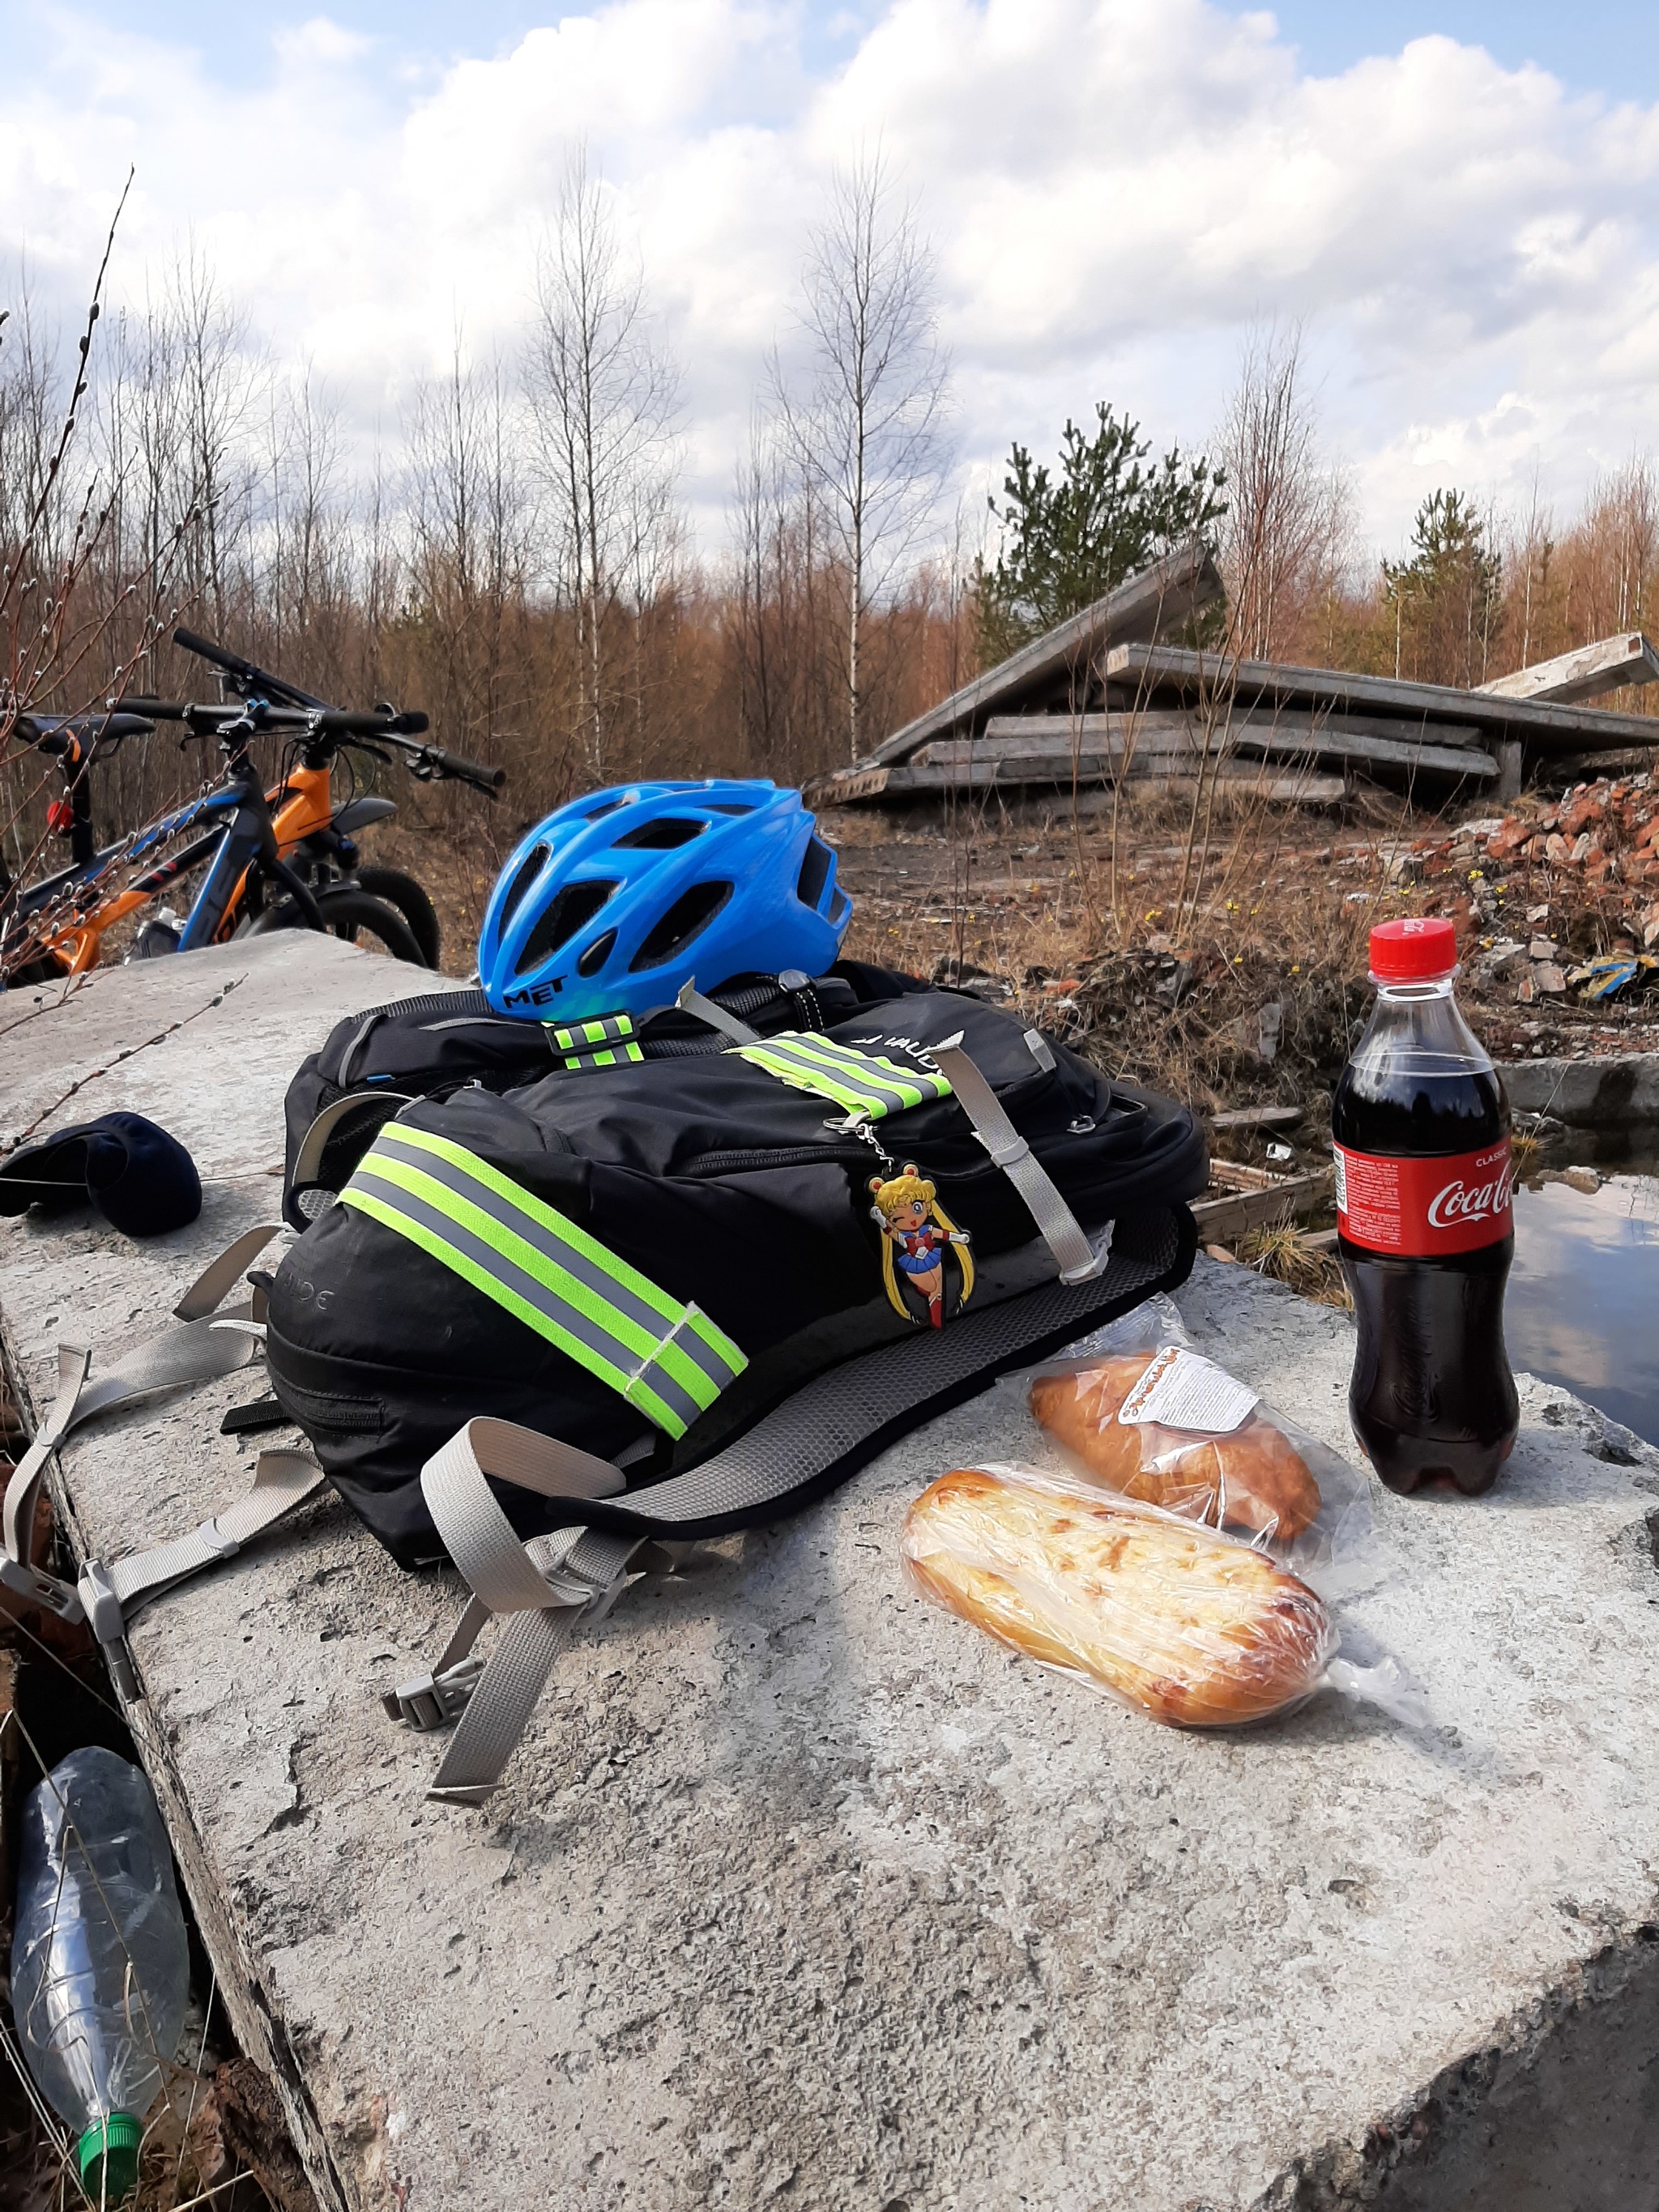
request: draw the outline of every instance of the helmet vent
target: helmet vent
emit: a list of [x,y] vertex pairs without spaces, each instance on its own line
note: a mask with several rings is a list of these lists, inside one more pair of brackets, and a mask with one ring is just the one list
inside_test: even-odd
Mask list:
[[710,802],[707,803],[706,811],[734,817],[744,816],[755,811],[753,802]]
[[815,836],[809,840],[797,882],[797,896],[804,904],[816,912],[832,866],[832,855],[822,841]]
[[535,924],[516,965],[516,973],[523,975],[559,950],[597,914],[619,886],[612,881],[580,881],[563,885]]
[[614,927],[603,934],[585,950],[576,962],[577,973],[585,978],[590,978],[602,968],[615,945],[617,932]]
[[500,917],[501,925],[503,928],[539,874],[548,857],[549,848],[544,843],[537,843],[514,877],[504,899]]
[[700,820],[672,817],[659,818],[629,830],[614,841],[612,849],[644,849],[671,850],[689,844],[703,833],[708,825]]
[[732,897],[733,886],[728,881],[701,884],[685,891],[655,923],[629,966],[632,973],[662,964],[683,953]]

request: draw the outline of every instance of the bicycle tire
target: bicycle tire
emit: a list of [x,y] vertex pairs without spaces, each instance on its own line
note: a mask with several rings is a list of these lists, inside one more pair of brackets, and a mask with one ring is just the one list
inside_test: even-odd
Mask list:
[[401,913],[417,944],[425,964],[434,970],[440,966],[441,935],[439,919],[431,897],[417,879],[402,871],[374,866],[359,868],[355,881],[364,890]]
[[[384,954],[416,967],[425,967],[418,944],[403,915],[394,908],[352,885],[335,885],[321,890],[315,895],[329,933],[355,944],[362,933],[377,939]],[[286,898],[268,908],[251,923],[246,934],[254,935],[307,926],[296,901]]]

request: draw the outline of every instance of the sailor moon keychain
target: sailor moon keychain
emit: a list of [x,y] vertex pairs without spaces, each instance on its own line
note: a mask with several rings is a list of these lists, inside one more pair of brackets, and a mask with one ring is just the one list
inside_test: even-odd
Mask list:
[[972,1292],[975,1277],[968,1233],[957,1230],[938,1205],[935,1184],[920,1175],[915,1163],[905,1163],[901,1174],[871,1177],[868,1187],[874,1197],[870,1213],[882,1231],[883,1281],[890,1301],[901,1316],[917,1322],[921,1319],[905,1293],[911,1292],[926,1303],[928,1321],[935,1329],[944,1326],[947,1261],[955,1267],[958,1285],[951,1311],[959,1311]]

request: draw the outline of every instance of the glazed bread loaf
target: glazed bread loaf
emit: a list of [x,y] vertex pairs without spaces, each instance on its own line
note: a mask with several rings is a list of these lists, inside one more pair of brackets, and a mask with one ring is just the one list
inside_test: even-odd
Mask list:
[[1267,1717],[1307,1697],[1316,1686],[1337,1641],[1323,1605],[1312,1590],[1258,1550],[1163,1514],[1083,1495],[1014,1470],[956,1469],[936,1480],[910,1507],[902,1541],[907,1569],[921,1592],[1028,1657],[1084,1676],[1159,1721],[1192,1728],[1238,1724]]
[[1284,1432],[1257,1413],[1232,1432],[1212,1437],[1149,1424],[1121,1425],[1115,1416],[1156,1354],[1140,1352],[1108,1357],[1080,1371],[1040,1376],[1031,1385],[1029,1404],[1036,1420],[1109,1487],[1123,1495],[1210,1522],[1238,1526],[1285,1541],[1292,1540],[1314,1522],[1321,1508],[1321,1492],[1305,1462]]

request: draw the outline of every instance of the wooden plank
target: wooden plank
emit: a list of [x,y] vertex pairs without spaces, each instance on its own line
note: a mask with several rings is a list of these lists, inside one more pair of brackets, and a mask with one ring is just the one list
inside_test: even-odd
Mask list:
[[1213,1160],[1210,1165],[1210,1182],[1225,1189],[1255,1190],[1278,1188],[1294,1180],[1279,1170],[1224,1160]]
[[[1212,714],[1186,707],[1128,707],[1083,714],[1045,714],[991,716],[981,738],[936,740],[915,757],[918,763],[941,766],[968,758],[970,749],[988,744],[1008,757],[1022,751],[1045,752],[1135,734],[1139,742],[1155,735],[1185,732],[1200,740],[1221,729],[1237,732],[1261,731],[1303,736],[1319,732],[1335,737],[1376,738],[1393,744],[1411,737],[1413,726],[1392,716],[1330,714],[1307,708],[1242,707],[1218,701]],[[1435,744],[1483,747],[1483,733],[1474,726],[1434,723],[1425,732]]]
[[1158,773],[1155,763],[1188,763],[1194,774],[1200,766],[1229,756],[1331,762],[1355,761],[1399,768],[1437,777],[1489,779],[1498,774],[1496,758],[1482,750],[1332,732],[1324,726],[1310,725],[1299,731],[1289,725],[1268,723],[1211,732],[1207,744],[1189,729],[1143,728],[1115,742],[1037,750],[1021,744],[1012,750],[989,738],[951,749],[948,760],[937,759],[944,746],[927,747],[929,758],[888,773],[887,793],[909,787],[894,778],[937,774],[945,787],[977,788],[1030,783],[1090,783],[1124,774]]
[[913,757],[911,765],[946,768],[967,765],[994,756],[1012,762],[1025,757],[1049,761],[1071,758],[1073,753],[1100,757],[1116,757],[1125,750],[1189,752],[1194,750],[1194,719],[1183,710],[1167,713],[1007,716],[992,718],[982,738],[933,740]]
[[885,790],[890,772],[884,766],[853,770],[844,769],[808,779],[802,787],[803,799],[809,806],[848,804],[880,797]]
[[1549,782],[1553,786],[1564,781],[1592,780],[1599,776],[1650,772],[1655,764],[1655,746],[1659,744],[1659,731],[1652,744],[1646,746],[1618,748],[1578,755],[1559,755],[1551,760]]
[[1237,750],[1243,754],[1257,751],[1272,757],[1311,757],[1322,761],[1354,761],[1406,768],[1418,774],[1487,780],[1498,775],[1498,763],[1492,754],[1474,749],[1422,743],[1412,738],[1399,740],[1329,733],[1325,728],[1316,728],[1305,737],[1247,730],[1237,738]]
[[1473,723],[1480,729],[1522,738],[1533,753],[1584,750],[1622,743],[1650,744],[1659,741],[1659,719],[1540,702],[1506,699],[1461,689],[1354,673],[1245,660],[1179,647],[1131,642],[1112,647],[1106,655],[1105,673],[1110,681],[1149,691],[1162,688],[1267,697],[1341,711],[1371,708],[1407,717],[1428,732],[1437,720]]
[[1301,1218],[1318,1208],[1328,1195],[1332,1179],[1328,1170],[1285,1179],[1272,1188],[1253,1189],[1197,1201],[1190,1207],[1199,1229],[1200,1243],[1220,1241],[1256,1228],[1289,1219]]
[[1297,1105],[1265,1105],[1220,1110],[1209,1116],[1211,1125],[1214,1129],[1239,1131],[1262,1128],[1290,1128],[1299,1125],[1304,1118],[1304,1109]]
[[1033,691],[1121,640],[1154,639],[1218,599],[1223,586],[1208,550],[1196,542],[1127,580],[1091,605],[973,680],[878,744],[854,769],[904,760],[927,741],[982,717],[998,706],[1014,707]]
[[1075,716],[994,718],[982,739],[930,744],[916,764],[951,767],[999,758],[1006,763],[1000,781],[1017,781],[1021,763],[1069,781],[1075,757],[1083,781],[1083,763],[1110,759],[1133,744],[1134,752],[1180,752],[1183,733],[1189,750],[1209,758],[1224,750],[1328,761],[1368,761],[1437,774],[1487,778],[1498,774],[1498,759],[1478,746],[1479,732],[1431,724],[1433,744],[1418,738],[1411,726],[1378,717],[1322,716],[1292,709],[1238,709],[1213,722],[1188,709]]
[[1622,633],[1514,672],[1476,688],[1482,693],[1498,697],[1565,703],[1580,702],[1621,688],[1644,685],[1659,678],[1659,654],[1641,633]]
[[[1000,790],[1009,793],[1040,790],[1071,793],[1075,777],[1070,758],[1047,769],[1030,763],[1017,763],[1009,772],[994,757],[966,768],[896,767],[888,770],[884,798],[957,795],[963,798]],[[1218,781],[1257,790],[1274,801],[1326,803],[1342,796],[1346,786],[1340,776],[1322,775],[1309,769],[1274,774],[1266,764],[1237,759],[1205,768],[1204,773]],[[1075,780],[1080,788],[1095,788],[1117,781],[1195,780],[1202,765],[1198,754],[1137,753],[1125,767],[1113,758],[1079,767]]]
[[1492,749],[1498,763],[1498,781],[1495,796],[1500,802],[1508,803],[1519,796],[1524,780],[1523,748],[1521,740],[1512,738],[1499,738],[1494,742]]

